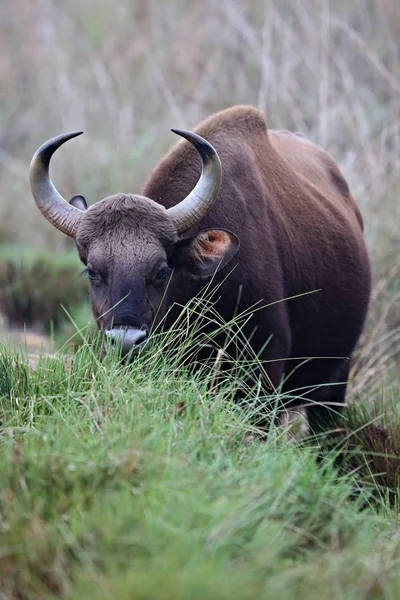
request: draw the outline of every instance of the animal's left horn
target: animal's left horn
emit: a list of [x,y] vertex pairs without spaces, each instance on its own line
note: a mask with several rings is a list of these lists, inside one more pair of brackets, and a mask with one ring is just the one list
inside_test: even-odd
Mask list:
[[206,215],[213,205],[217,197],[220,187],[222,179],[222,168],[220,159],[216,151],[210,143],[200,136],[192,132],[184,130],[172,129],[173,132],[187,139],[190,143],[194,145],[201,157],[202,161],[202,173],[196,185],[189,195],[177,205],[168,209],[168,213],[172,218],[179,234],[189,229],[197,223]]
[[46,142],[37,150],[32,159],[29,172],[31,192],[36,203],[39,209],[45,218],[58,229],[71,237],[75,237],[83,213],[78,209],[67,202],[59,193],[54,186],[49,175],[49,167],[51,158],[54,152],[63,144],[67,141],[79,135],[84,132],[74,132],[59,135]]

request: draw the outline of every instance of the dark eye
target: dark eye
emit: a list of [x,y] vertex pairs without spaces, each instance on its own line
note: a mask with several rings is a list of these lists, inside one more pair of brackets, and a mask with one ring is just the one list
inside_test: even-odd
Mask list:
[[155,282],[160,283],[166,281],[169,277],[172,271],[168,266],[163,266],[157,273],[154,279]]
[[98,277],[96,273],[93,269],[88,268],[83,271],[84,274],[87,274],[88,278],[93,281],[98,279]]

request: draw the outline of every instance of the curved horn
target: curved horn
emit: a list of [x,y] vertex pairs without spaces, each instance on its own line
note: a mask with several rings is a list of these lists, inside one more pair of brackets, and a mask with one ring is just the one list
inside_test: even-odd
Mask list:
[[31,161],[29,174],[31,191],[36,204],[43,215],[48,221],[58,229],[71,237],[75,237],[77,232],[78,226],[83,213],[78,209],[67,202],[59,193],[54,186],[49,175],[49,167],[51,158],[54,152],[63,144],[67,141],[83,133],[84,132],[73,132],[60,135],[51,139],[43,144],[35,153]]
[[173,132],[187,139],[190,143],[194,145],[201,157],[202,161],[202,173],[196,185],[189,195],[177,205],[168,209],[168,213],[172,218],[176,226],[178,233],[182,233],[192,227],[206,215],[213,205],[217,197],[220,187],[222,179],[222,169],[221,162],[217,153],[213,146],[203,138],[195,133],[184,130],[172,129]]

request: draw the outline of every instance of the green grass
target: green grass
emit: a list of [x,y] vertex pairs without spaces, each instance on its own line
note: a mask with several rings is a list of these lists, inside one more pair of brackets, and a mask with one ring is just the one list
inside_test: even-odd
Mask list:
[[397,516],[384,493],[376,494],[372,484],[363,485],[361,473],[340,474],[334,469],[335,453],[327,454],[318,467],[316,441],[298,443],[281,430],[273,427],[266,443],[255,434],[249,409],[239,408],[231,401],[229,382],[210,393],[209,377],[186,372],[171,352],[151,351],[127,367],[109,357],[100,362],[95,349],[82,345],[74,356],[42,358],[35,370],[30,369],[23,355],[4,346],[0,348],[1,447],[0,452],[0,589],[4,598],[32,599],[57,597],[103,599],[229,599],[398,598],[400,593],[400,533]]

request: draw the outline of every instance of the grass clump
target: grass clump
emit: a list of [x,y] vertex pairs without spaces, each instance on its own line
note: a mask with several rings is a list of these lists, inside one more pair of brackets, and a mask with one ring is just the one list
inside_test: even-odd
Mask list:
[[130,365],[123,365],[109,356],[99,362],[94,347],[83,345],[68,362],[60,356],[41,359],[36,370],[30,369],[23,354],[0,348],[0,479],[0,589],[7,598],[156,598],[162,600],[196,598],[281,598],[397,598],[400,591],[400,532],[395,514],[384,497],[372,505],[370,491],[360,487],[354,500],[355,474],[338,475],[332,454],[318,466],[314,447],[290,442],[281,431],[272,427],[266,443],[255,435],[250,412],[230,402],[229,379],[215,390],[205,374],[193,375],[169,351],[160,349],[162,339]]
[[400,419],[398,411],[398,400],[400,390],[397,390],[397,399],[391,402],[376,401],[368,405],[352,403],[346,409],[343,429],[338,431],[325,445],[325,449],[330,446],[331,451],[337,452],[339,466],[342,472],[349,472],[354,474],[365,490],[369,490],[372,498],[379,503],[382,498],[389,503],[398,511],[400,504],[399,492],[400,488]]

